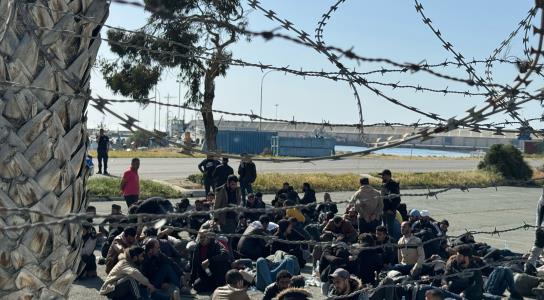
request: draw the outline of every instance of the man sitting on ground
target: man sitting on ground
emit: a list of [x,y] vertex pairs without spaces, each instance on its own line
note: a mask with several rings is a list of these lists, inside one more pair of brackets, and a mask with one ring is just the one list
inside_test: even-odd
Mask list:
[[224,274],[230,269],[231,263],[230,257],[225,247],[208,234],[212,233],[208,230],[204,229],[199,232],[197,239],[196,245],[190,243],[186,246],[193,249],[191,268],[192,266],[191,281],[193,284],[193,288],[199,293],[204,293],[212,291],[225,283],[225,278]]
[[121,234],[115,237],[108,251],[106,259],[106,274],[108,274],[116,264],[118,262],[118,258],[119,254],[123,253],[124,250],[135,244],[136,240],[136,228],[132,227],[126,227]]
[[[156,292],[156,289],[146,277],[138,270],[138,266],[144,261],[144,249],[137,246],[132,246],[119,255],[119,261],[110,271],[100,290],[100,294],[106,296],[111,299],[147,299],[147,288],[153,296]],[[169,299],[167,298],[153,298],[156,299]]]
[[403,236],[398,240],[398,258],[399,264],[395,265],[392,269],[397,271],[405,275],[410,275],[414,277],[418,277],[425,259],[425,255],[421,239],[413,235],[411,231],[410,223],[406,221],[401,224],[401,232]]
[[160,244],[157,239],[151,238],[146,242],[144,260],[142,264],[142,270],[144,275],[149,279],[156,289],[160,289],[164,294],[171,295],[176,291],[179,293],[181,274],[182,276],[182,271],[178,264],[161,252]]
[[351,223],[345,220],[340,216],[336,216],[331,220],[329,221],[323,230],[324,235],[326,233],[334,235],[338,239],[336,240],[341,240],[345,242],[352,243],[356,241],[357,237],[357,233]]
[[226,285],[217,288],[214,292],[211,298],[213,300],[250,300],[249,296],[244,288],[244,280],[242,274],[237,270],[232,269],[228,271],[225,276]]
[[443,279],[443,286],[449,291],[469,300],[481,300],[483,297],[483,282],[482,273],[478,268],[482,267],[483,263],[480,259],[472,256],[472,248],[468,245],[462,245],[457,248],[457,254],[451,257],[447,262],[445,275],[450,277]]
[[[361,282],[358,278],[351,276],[349,272],[342,268],[337,268],[334,272],[330,277],[332,281],[332,287],[328,294],[329,297],[344,296],[349,295],[357,291],[361,290],[363,286]],[[341,299],[350,300],[355,300],[359,299],[359,293],[350,297],[344,297]]]
[[277,296],[280,292],[290,287],[292,275],[287,270],[283,270],[279,272],[278,272],[276,276],[276,281],[266,287],[262,300],[271,300]]
[[258,259],[260,257],[264,257],[268,255],[266,247],[266,239],[249,237],[247,236],[252,235],[268,235],[267,229],[270,221],[268,215],[261,215],[258,221],[252,222],[244,232],[238,243],[237,247],[240,254],[243,258],[248,258],[254,260]]

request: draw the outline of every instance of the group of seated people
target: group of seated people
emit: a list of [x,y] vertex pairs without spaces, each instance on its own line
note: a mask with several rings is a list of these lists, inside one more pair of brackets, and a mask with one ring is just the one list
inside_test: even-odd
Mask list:
[[[139,201],[130,207],[128,216],[122,216],[119,206],[112,206],[112,215],[119,216],[104,220],[97,233],[91,225],[85,225],[83,233],[84,249],[92,249],[92,240],[99,240],[102,245],[102,261],[106,266],[107,277],[99,293],[111,299],[179,299],[180,295],[192,292],[212,294],[212,300],[233,299],[249,299],[248,290],[255,289],[264,293],[263,299],[295,300],[312,298],[304,288],[309,278],[299,274],[305,268],[318,279],[324,296],[337,296],[343,299],[412,299],[416,300],[461,299],[501,299],[507,289],[511,299],[521,299],[525,296],[539,296],[541,280],[531,281],[532,276],[525,274],[522,255],[476,242],[470,232],[454,238],[447,236],[449,224],[447,220],[435,221],[428,210],[408,209],[401,201],[398,184],[392,180],[390,171],[386,170],[382,173],[383,184],[381,191],[370,186],[368,178],[361,178],[359,190],[355,193],[344,212],[340,212],[329,194],[325,192],[322,203],[317,203],[315,192],[308,183],[304,184],[302,197],[287,183],[276,193],[271,206],[265,205],[261,193],[249,194],[243,207],[236,176],[229,176],[225,185],[208,194],[205,200],[197,200],[193,207],[187,198],[173,206],[168,199],[154,198]],[[92,251],[82,251],[82,276],[97,275]],[[185,213],[182,217],[169,218],[166,224],[153,219],[131,216],[137,214],[163,214],[172,212]]]

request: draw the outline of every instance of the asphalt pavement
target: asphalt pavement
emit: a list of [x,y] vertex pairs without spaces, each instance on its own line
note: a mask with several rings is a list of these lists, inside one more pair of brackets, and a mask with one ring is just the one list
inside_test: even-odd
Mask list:
[[[421,196],[411,197],[403,197],[402,202],[406,203],[409,208],[428,209],[432,217],[438,220],[447,219],[450,223],[450,236],[461,234],[467,230],[486,231],[500,230],[519,226],[525,223],[533,224],[535,220],[536,203],[542,192],[542,188],[497,187],[499,188],[473,189],[464,192],[459,190],[451,191],[438,195],[437,198]],[[499,248],[505,248],[520,252],[528,252],[533,244],[534,230],[518,230],[498,235],[480,234],[475,236],[477,241],[484,242]],[[71,289],[69,299],[83,300],[106,299],[98,295],[98,290],[105,276],[103,266],[99,266],[98,272],[100,279],[76,282]],[[90,204],[96,206],[98,213],[108,213],[113,202],[93,202]],[[349,199],[353,192],[336,192],[331,194],[333,201],[343,201]],[[307,288],[314,295],[314,299],[323,299],[316,287]],[[405,190],[401,193],[423,193],[427,190]],[[123,206],[123,212],[127,212],[124,202],[115,202]],[[322,194],[317,194],[318,202],[322,201]],[[270,202],[271,196],[265,194],[265,200]],[[338,210],[343,211],[346,205],[340,205]],[[198,299],[208,299],[208,296],[199,296]],[[260,299],[260,296],[253,296],[252,299]]]
[[[455,171],[475,170],[479,160],[475,159],[444,159],[434,158],[429,160],[402,158],[403,159],[380,158],[373,158],[348,158],[343,160],[331,161],[320,161],[309,163],[288,162],[284,163],[262,162],[256,162],[257,173],[302,173],[325,172],[334,174],[349,173],[365,174],[374,172],[378,172],[386,168],[399,172]],[[142,158],[139,172],[142,178],[162,180],[180,179],[199,172],[197,168],[198,164],[202,161],[202,158]],[[108,170],[111,175],[120,175],[130,166],[130,159],[126,158],[110,158],[109,163]],[[230,165],[236,169],[239,164],[239,160],[231,160]],[[530,160],[531,165],[538,166],[542,165],[542,162]],[[97,163],[95,160],[95,167]]]

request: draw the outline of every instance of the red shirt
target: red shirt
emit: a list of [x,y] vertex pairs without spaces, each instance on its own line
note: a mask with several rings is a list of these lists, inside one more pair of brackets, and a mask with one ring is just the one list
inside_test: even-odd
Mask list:
[[139,176],[137,172],[131,168],[130,169],[124,172],[122,180],[126,183],[125,184],[123,190],[123,196],[126,196],[139,195],[140,191],[139,180]]

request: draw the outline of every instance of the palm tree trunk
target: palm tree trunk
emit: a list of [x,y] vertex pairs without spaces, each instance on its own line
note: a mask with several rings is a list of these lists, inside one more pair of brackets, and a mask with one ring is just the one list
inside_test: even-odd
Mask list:
[[[90,72],[99,48],[100,40],[74,36],[73,33],[84,36],[99,36],[100,24],[106,20],[109,8],[106,0],[0,0],[0,83],[0,156],[0,207],[11,208],[25,207],[61,216],[74,212],[83,212],[87,204],[85,189],[87,176],[84,166],[88,140],[85,121],[88,99],[68,96],[80,91],[89,92]],[[0,299],[65,299],[73,282],[80,258],[81,241],[79,224],[47,226],[14,231],[0,231]],[[37,214],[14,214],[0,213],[0,227],[52,220]],[[69,83],[63,73],[69,73],[80,82],[73,82]],[[34,88],[29,86],[58,91],[58,94]],[[8,81],[15,84],[6,85]]]

